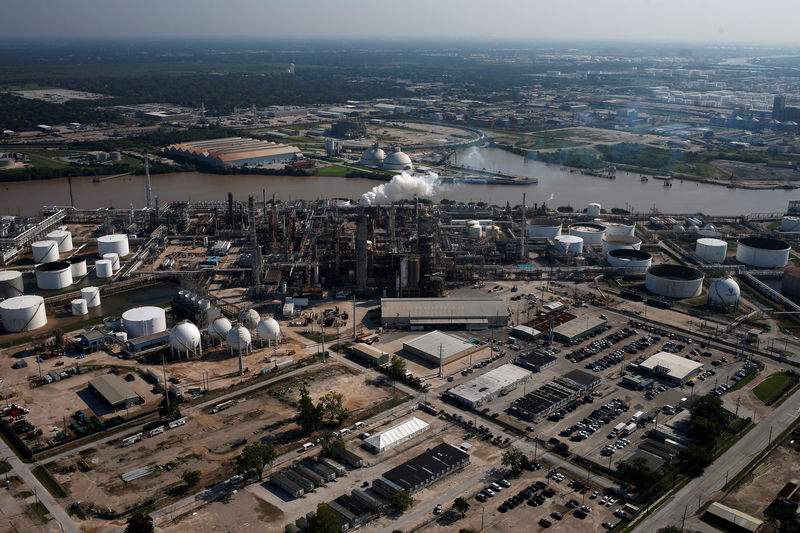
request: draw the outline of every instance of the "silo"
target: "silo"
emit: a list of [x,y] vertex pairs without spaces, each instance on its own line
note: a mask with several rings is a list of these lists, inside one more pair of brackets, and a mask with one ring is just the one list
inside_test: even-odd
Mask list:
[[51,240],[57,243],[59,252],[70,252],[73,248],[72,237],[70,232],[65,230],[56,230],[46,234],[47,240]]
[[716,263],[720,264],[724,262],[727,252],[727,242],[719,239],[709,238],[701,238],[696,240],[696,256],[710,263]]
[[39,241],[33,242],[31,246],[33,254],[33,260],[36,264],[53,262],[58,260],[59,258],[58,246],[56,242],[51,240],[45,240],[43,241]]
[[46,325],[47,321],[44,300],[42,297],[33,295],[24,295],[15,297],[9,298],[0,303],[0,312],[2,315],[4,328],[9,332],[15,332],[28,331],[40,328]]
[[103,259],[107,260],[111,263],[112,271],[118,271],[120,267],[119,255],[115,253],[107,253],[103,255]]
[[125,311],[122,316],[123,326],[129,337],[134,338],[161,332],[166,331],[166,315],[164,309],[152,306],[143,306]]
[[107,253],[117,253],[119,257],[125,257],[130,253],[128,236],[124,234],[112,234],[99,237],[97,241],[98,249],[98,253],[101,257]]
[[87,273],[87,262],[85,256],[74,256],[67,260],[70,264],[73,280],[85,276]]
[[86,301],[89,308],[100,306],[101,303],[100,298],[100,293],[99,288],[92,286],[81,288],[81,297]]
[[88,314],[88,310],[87,301],[81,298],[79,299],[75,299],[71,301],[72,313],[73,316],[82,316]]
[[605,226],[596,223],[588,222],[580,222],[569,225],[569,235],[577,236],[582,238],[585,246],[596,246],[601,244],[606,230]]
[[778,268],[786,266],[788,262],[790,248],[789,244],[782,240],[762,237],[745,237],[738,240],[737,245],[736,257],[737,261],[747,265],[762,268]]
[[59,290],[67,287],[73,283],[71,265],[65,261],[56,261],[37,265],[35,269],[35,274],[38,288],[42,290]]
[[603,236],[602,245],[603,254],[607,259],[608,252],[617,249],[630,249],[639,250],[641,245],[641,239],[635,236],[625,235],[609,235],[607,234]]
[[24,293],[24,286],[22,274],[21,272],[12,270],[0,271],[0,298],[10,298],[23,295]]
[[557,219],[549,217],[538,217],[527,220],[526,227],[526,233],[528,238],[542,238],[553,239],[561,233],[562,226],[561,222]]
[[600,215],[601,213],[601,204],[597,203],[589,203],[587,206],[586,212],[588,216],[590,216],[595,217]]
[[583,240],[581,237],[570,235],[560,235],[554,238],[555,249],[562,253],[568,253],[581,254],[583,250]]
[[96,274],[97,278],[102,279],[109,278],[113,276],[112,263],[108,260],[102,259],[95,262],[95,266]]

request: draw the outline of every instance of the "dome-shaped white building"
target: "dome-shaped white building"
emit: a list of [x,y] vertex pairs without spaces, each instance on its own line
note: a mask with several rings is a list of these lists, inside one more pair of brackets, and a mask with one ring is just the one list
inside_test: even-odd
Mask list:
[[273,318],[268,318],[260,321],[257,327],[256,334],[257,337],[260,342],[270,344],[274,341],[276,346],[280,339],[281,335],[279,323]]
[[201,335],[197,326],[192,323],[187,321],[183,321],[172,328],[169,339],[171,352],[173,354],[177,353],[180,358],[184,353],[187,358],[191,355],[202,355]]
[[251,348],[252,339],[249,331],[244,327],[238,326],[230,329],[227,334],[226,337],[229,352],[233,353],[244,352],[249,352]]
[[245,311],[240,314],[239,319],[241,325],[251,331],[255,330],[261,318],[257,311],[250,309]]
[[736,281],[729,277],[717,279],[710,284],[708,297],[708,306],[714,308],[723,310],[725,312],[735,311],[738,307],[740,296],[740,289]]
[[401,151],[399,147],[395,147],[393,152],[387,156],[383,161],[382,168],[386,170],[397,170],[399,171],[404,170],[413,171],[413,164],[410,157],[408,155]]
[[380,148],[378,144],[376,143],[363,152],[359,163],[366,166],[375,167],[381,167],[386,157],[384,150]]
[[209,321],[208,328],[208,333],[213,343],[220,342],[226,340],[228,332],[232,329],[231,322],[224,316],[220,315]]

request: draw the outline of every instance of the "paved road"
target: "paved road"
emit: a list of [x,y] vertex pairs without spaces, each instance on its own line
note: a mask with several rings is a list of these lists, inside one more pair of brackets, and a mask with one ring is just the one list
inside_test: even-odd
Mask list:
[[726,483],[726,479],[733,477],[747,466],[754,457],[768,446],[772,437],[776,437],[793,423],[800,414],[800,410],[797,406],[800,401],[800,390],[777,408],[705,470],[704,474],[690,482],[666,503],[636,527],[635,532],[648,533],[669,525],[680,525],[686,515],[686,528],[703,530],[705,526],[695,516],[698,508],[711,499]]
[[79,533],[79,529],[75,523],[62,507],[56,502],[54,498],[32,473],[31,466],[22,462],[2,439],[0,439],[0,452],[8,463],[13,468],[10,473],[18,476],[34,491],[39,500],[47,509],[50,514],[61,526],[63,531],[70,532]]

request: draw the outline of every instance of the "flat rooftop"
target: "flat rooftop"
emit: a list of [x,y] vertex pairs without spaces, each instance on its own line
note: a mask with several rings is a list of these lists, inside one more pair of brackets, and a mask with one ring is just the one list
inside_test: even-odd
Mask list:
[[666,352],[661,351],[651,356],[638,365],[647,369],[655,374],[664,374],[682,380],[698,369],[704,366],[702,363]]
[[531,372],[512,364],[505,364],[482,375],[478,376],[467,382],[459,385],[450,390],[450,394],[458,397],[470,403],[477,403],[486,397],[500,392],[505,388],[518,384],[532,376]]
[[476,349],[475,345],[459,337],[436,330],[403,343],[404,350],[412,349],[412,354],[415,351],[425,353],[431,358],[439,359],[441,349],[442,360],[446,360],[453,356],[468,350]]
[[382,298],[381,303],[381,315],[383,320],[402,318],[407,318],[413,322],[413,319],[422,319],[451,320],[455,323],[461,322],[465,319],[475,319],[484,320],[488,317],[496,317],[501,320],[505,320],[508,312],[504,300],[499,298],[483,299],[461,298]]

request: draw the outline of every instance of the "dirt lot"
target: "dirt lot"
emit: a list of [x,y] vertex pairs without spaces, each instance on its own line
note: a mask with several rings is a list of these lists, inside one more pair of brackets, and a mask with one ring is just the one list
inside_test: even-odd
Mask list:
[[715,160],[711,164],[716,168],[736,178],[736,183],[740,185],[748,185],[762,187],[771,185],[778,187],[785,185],[797,186],[797,183],[800,179],[800,172],[792,168],[785,168],[771,167],[764,163],[748,163],[736,161],[722,160]]
[[[49,513],[46,517],[46,524],[34,513],[30,506],[37,503],[36,497],[23,481],[13,475],[7,479],[11,482],[10,489],[0,491],[0,529],[4,532],[25,532],[50,533],[61,531],[58,523],[50,518]],[[4,487],[6,480],[4,476],[3,481]]]
[[184,533],[188,531],[225,532],[240,531],[283,531],[283,519],[284,515],[279,506],[273,505],[259,498],[248,490],[241,490],[231,497],[208,505],[181,517],[176,517],[170,522],[160,524],[159,529],[165,533]]

